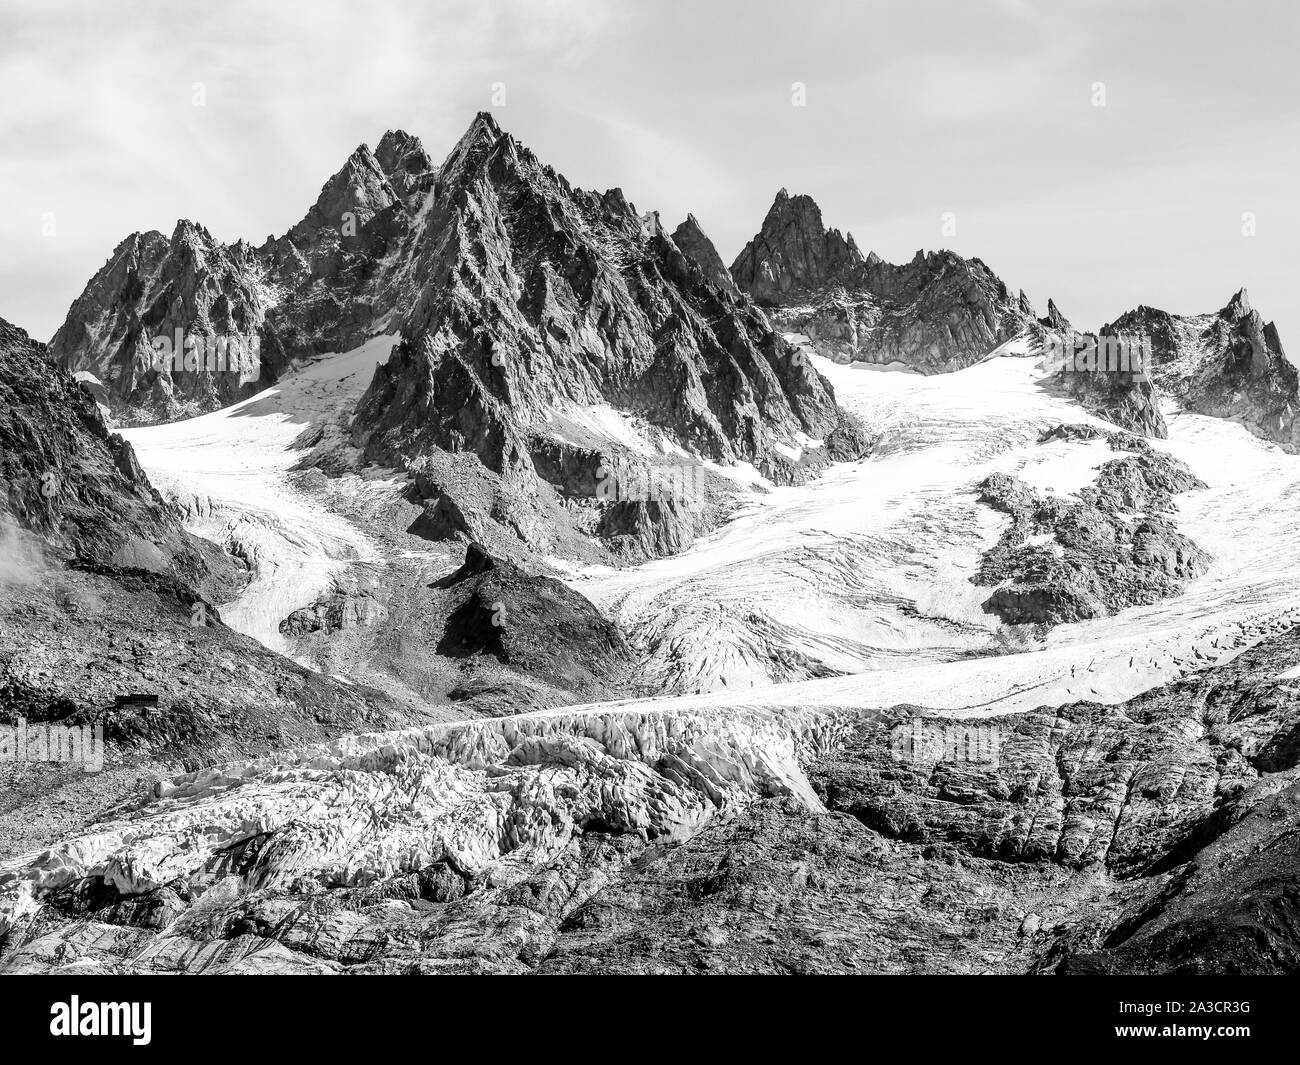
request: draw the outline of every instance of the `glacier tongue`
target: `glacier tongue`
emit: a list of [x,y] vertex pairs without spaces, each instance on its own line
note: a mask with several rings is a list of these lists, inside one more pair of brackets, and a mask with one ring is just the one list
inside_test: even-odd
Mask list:
[[155,796],[52,849],[0,864],[0,934],[37,910],[42,896],[81,878],[98,876],[122,895],[135,895],[187,881],[199,892],[239,864],[231,856],[258,840],[257,858],[238,871],[243,888],[319,889],[362,886],[445,861],[470,875],[487,875],[499,887],[553,861],[583,832],[596,829],[661,843],[683,838],[718,812],[759,797],[786,796],[811,811],[823,809],[800,767],[800,759],[822,754],[835,745],[859,715],[808,709],[777,711],[744,707],[714,714],[634,709],[599,712],[557,712],[344,737],[334,742],[190,773],[156,785]]
[[283,654],[291,651],[278,629],[279,621],[329,587],[331,577],[343,571],[349,561],[372,559],[377,550],[364,531],[294,483],[290,472],[303,453],[294,447],[305,430],[345,419],[397,337],[377,336],[350,352],[324,356],[249,399],[210,414],[188,420],[123,431],[153,483],[185,511],[187,529],[243,556],[255,570],[255,579],[241,598],[221,611],[226,624]]

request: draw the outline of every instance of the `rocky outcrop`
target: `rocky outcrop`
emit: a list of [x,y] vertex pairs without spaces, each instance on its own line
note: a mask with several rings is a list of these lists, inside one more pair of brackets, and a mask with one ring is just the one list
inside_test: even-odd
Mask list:
[[[276,745],[320,739],[350,729],[404,724],[421,717],[377,691],[340,682],[288,661],[223,625],[220,606],[244,589],[249,577],[245,564],[181,528],[179,515],[163,501],[140,469],[130,445],[107,430],[95,400],[21,331],[0,322],[0,626],[0,725],[59,723],[103,727],[109,766],[132,766],[160,759],[195,766],[265,751]],[[27,793],[56,808],[67,804],[60,794],[94,792],[53,762],[29,765],[4,759],[0,767],[5,792]],[[32,830],[19,800],[0,811],[0,842],[6,847]],[[140,695],[157,703],[140,709],[119,707],[118,699]]]
[[[506,689],[496,664],[515,675],[515,682],[547,686],[567,694],[570,703],[599,698],[628,687],[637,661],[618,628],[603,616],[585,597],[554,578],[530,575],[510,562],[494,557],[473,541],[467,546],[464,564],[440,583],[449,590],[448,608],[437,653],[463,663],[469,682],[462,683],[454,697],[460,702],[491,693],[491,707],[507,713],[518,712],[518,704],[501,698]],[[494,684],[483,685],[484,666],[494,675]],[[467,709],[486,709],[471,700]]]
[[240,587],[243,579],[232,570],[232,562],[208,543],[189,536],[140,469],[130,444],[107,429],[94,397],[52,362],[43,346],[32,342],[25,332],[0,319],[0,520],[34,537],[43,556],[59,562],[75,559],[165,573],[216,592],[219,587]]
[[413,260],[420,216],[437,174],[416,137],[390,130],[373,153],[363,144],[327,183],[305,217],[280,238],[269,237],[259,248],[242,241],[223,245],[202,226],[182,219],[169,238],[158,232],[134,233],[122,242],[75,302],[50,344],[51,354],[66,368],[102,383],[112,413],[128,425],[172,420],[222,407],[271,385],[296,359],[324,352],[346,350],[389,328],[398,310],[413,299],[418,271]]
[[[1160,407],[1160,394],[1148,373],[1106,369],[1100,366],[1076,368],[1072,366],[1058,371],[1051,379],[1052,386],[1061,389],[1087,411],[1128,431],[1147,438],[1164,439],[1168,438],[1168,427]],[[1067,324],[1063,331],[1051,330],[1051,337],[1074,337]],[[1095,338],[1090,338],[1091,343],[1096,344]]]
[[130,423],[168,420],[221,407],[266,385],[287,362],[274,328],[265,319],[277,296],[264,262],[249,244],[222,245],[202,226],[181,220],[169,238],[157,232],[134,233],[123,241],[70,308],[66,320],[50,341],[50,352],[67,370],[90,375],[104,387],[110,409]]
[[739,286],[764,306],[777,307],[792,303],[802,294],[837,283],[847,284],[853,281],[864,260],[852,238],[824,225],[820,209],[813,199],[805,195],[791,196],[783,187],[778,193],[757,234],[744,247],[732,265],[731,275]]
[[1049,298],[1047,314],[1037,319],[1028,331],[1036,347],[1043,352],[1047,368],[1054,372],[1049,385],[1062,390],[1089,412],[1130,432],[1145,437],[1167,439],[1168,428],[1160,408],[1160,396],[1149,376],[1149,368],[1139,361],[1126,371],[1108,368],[1106,359],[1087,355],[1075,356],[1076,341],[1088,352],[1098,351],[1097,335],[1080,337],[1053,300]]
[[364,587],[335,585],[328,593],[319,597],[310,605],[291,612],[278,626],[282,635],[300,637],[315,633],[331,634],[351,629],[373,627],[387,618],[387,611],[376,592]]
[[1180,316],[1142,305],[1101,328],[1101,335],[1142,336],[1152,345],[1152,363],[1149,374],[1159,390],[1178,399],[1186,409],[1202,414],[1239,421],[1257,436],[1277,443],[1292,454],[1300,450],[1300,429],[1295,418],[1300,406],[1300,383],[1295,366],[1287,359],[1275,323],[1267,323],[1251,306],[1243,288],[1216,314]]
[[681,446],[717,461],[760,460],[799,431],[820,438],[842,419],[828,384],[771,331],[761,313],[718,288],[657,226],[649,226],[616,189],[601,195],[577,190],[482,114],[439,170],[438,194],[424,225],[429,283],[407,318],[403,343],[376,376],[355,417],[354,439],[374,461],[406,461],[430,448],[472,452],[494,473],[530,467],[529,437],[556,405],[605,403],[669,431]]
[[994,547],[985,554],[973,583],[995,589],[983,607],[1009,624],[1059,624],[1107,616],[1129,606],[1147,605],[1176,594],[1210,567],[1210,556],[1175,528],[1173,495],[1207,486],[1176,458],[1153,450],[1137,438],[1112,433],[1111,446],[1136,452],[1102,465],[1093,484],[1079,491],[1077,500],[1041,496],[1018,478],[995,473],[979,484],[980,501],[1011,516],[1011,523]]
[[690,214],[673,232],[672,241],[684,254],[698,265],[708,280],[735,298],[739,298],[740,292],[711,240],[704,232],[694,215]]
[[1072,332],[1072,327],[1070,322],[1050,297],[1047,306],[1047,314],[1037,320],[1039,325],[1045,329],[1060,334],[1066,334]]
[[863,258],[852,238],[824,226],[818,206],[807,196],[790,196],[782,189],[758,232],[732,264],[731,273],[739,287],[770,310],[782,329],[805,334],[818,352],[842,361],[899,362],[925,373],[945,372],[969,366],[1034,323],[1033,311],[1023,293],[1015,295],[978,259],[967,260],[951,252],[918,252],[911,262],[901,265],[886,263],[872,252]]

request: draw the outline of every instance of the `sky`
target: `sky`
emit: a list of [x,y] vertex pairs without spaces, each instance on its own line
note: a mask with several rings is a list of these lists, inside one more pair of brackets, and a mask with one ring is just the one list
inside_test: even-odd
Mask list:
[[1300,352],[1300,66],[1294,61],[1300,4],[1259,0],[1234,3],[987,0],[880,2],[825,0],[373,0],[353,2],[4,0],[0,18],[0,315],[45,341],[119,241],[136,230],[171,232],[179,217],[203,223],[219,239],[261,241],[294,225],[354,148],[398,127],[416,134],[439,162],[481,109],[581,188],[621,187],[642,213],[653,208],[670,228],[692,211],[729,264],[758,228],[779,187],[814,197],[828,225],[851,232],[860,248],[896,262],[942,246],[981,259],[1044,313],[1049,295],[1078,327],[1095,328],[1141,302],[1181,314],[1218,310],[1243,285],[1264,318],[1276,320],[1293,360]]

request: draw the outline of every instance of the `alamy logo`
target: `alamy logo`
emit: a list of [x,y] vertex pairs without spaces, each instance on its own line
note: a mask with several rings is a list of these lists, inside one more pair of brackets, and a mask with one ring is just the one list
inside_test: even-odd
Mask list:
[[103,726],[65,726],[54,724],[36,724],[29,726],[24,718],[20,717],[16,726],[0,726],[0,762],[50,762],[80,764],[85,772],[97,772],[103,769],[104,755]]
[[603,464],[596,469],[596,498],[603,501],[659,501],[674,500],[683,502],[703,500],[705,493],[705,468],[697,464],[678,465],[631,465],[616,467]]
[[1151,343],[1147,337],[1136,338],[1108,335],[1100,335],[1068,333],[1045,333],[1043,345],[1045,358],[1049,372],[1125,372],[1147,380],[1152,352]]
[[935,720],[917,717],[895,725],[889,735],[891,753],[897,760],[912,763],[962,762],[998,766],[1002,730],[998,726],[979,722],[958,722]]
[[237,334],[213,336],[187,334],[178,326],[172,335],[161,334],[152,338],[149,343],[152,353],[151,368],[172,373],[204,371],[238,373],[241,384],[259,380],[261,370],[260,337],[256,335],[244,336]]
[[134,1045],[145,1046],[151,1042],[151,1003],[105,1002],[82,1002],[78,995],[71,995],[69,1002],[55,1002],[50,1006],[51,1020],[49,1029],[52,1036],[130,1036]]

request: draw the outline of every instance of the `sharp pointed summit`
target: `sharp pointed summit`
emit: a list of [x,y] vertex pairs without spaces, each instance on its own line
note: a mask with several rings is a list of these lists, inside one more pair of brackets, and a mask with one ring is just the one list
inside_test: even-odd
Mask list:
[[919,249],[908,264],[894,267],[872,252],[864,259],[854,239],[826,226],[816,202],[806,195],[791,196],[782,188],[757,233],[732,264],[731,273],[739,287],[771,311],[780,328],[807,336],[816,350],[838,359],[903,364],[923,372],[941,372],[969,365],[1022,331],[1033,319],[1032,307],[1018,298],[978,259],[966,260],[950,252],[927,253]]

